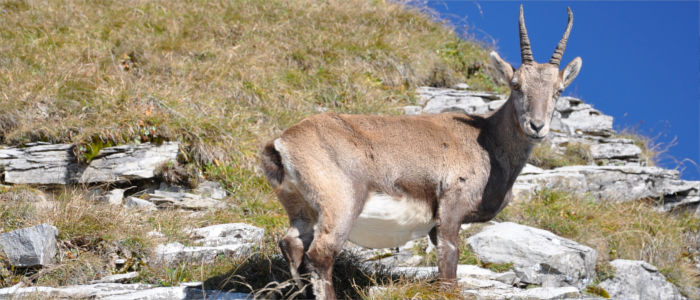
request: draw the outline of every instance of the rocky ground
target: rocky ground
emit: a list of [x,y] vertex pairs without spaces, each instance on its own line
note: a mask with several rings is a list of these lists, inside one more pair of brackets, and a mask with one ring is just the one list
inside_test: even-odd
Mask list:
[[[656,267],[646,262],[621,259],[610,260],[615,275],[600,278],[595,267],[600,254],[592,248],[541,229],[509,222],[491,222],[485,225],[463,226],[467,246],[479,263],[475,265],[463,264],[457,269],[463,297],[482,299],[561,299],[611,297],[617,299],[682,299],[686,297]],[[644,151],[635,140],[619,135],[612,127],[613,119],[576,98],[563,97],[558,100],[550,137],[541,147],[555,155],[567,156],[572,145],[587,150],[581,164],[550,167],[527,165],[514,186],[515,202],[526,201],[540,190],[553,189],[588,195],[597,201],[626,202],[651,199],[658,210],[671,214],[689,212],[700,218],[700,182],[681,180],[678,172],[650,165]],[[225,208],[228,204],[223,199],[230,196],[218,183],[205,181],[193,189],[152,181],[160,167],[176,160],[179,143],[167,142],[159,145],[147,144],[106,147],[86,163],[78,162],[72,145],[28,144],[21,148],[0,148],[0,163],[4,185],[32,185],[49,189],[66,185],[88,185],[95,200],[144,214],[158,210],[183,210],[193,214]],[[243,299],[253,296],[245,293],[207,289],[197,281],[168,287],[135,282],[139,272],[120,272],[94,280],[90,284],[54,287],[36,286],[24,281],[12,287],[0,289],[0,299],[31,297],[118,299]],[[184,262],[195,263],[211,262],[218,258],[235,259],[251,257],[264,241],[264,229],[241,223],[229,223],[187,230],[188,243],[164,242],[151,249],[153,263],[175,266]],[[435,252],[424,237],[396,249],[366,249],[348,244],[345,252],[358,257],[358,267],[370,274],[382,271],[394,276],[419,280],[434,278],[437,268],[428,264]],[[54,263],[59,249],[58,230],[51,223],[0,233],[0,247],[8,264],[16,268],[40,268]],[[487,113],[496,109],[506,101],[503,96],[469,90],[462,84],[454,89],[422,88],[418,90],[422,100],[419,106],[404,107],[406,114],[437,113],[448,111],[463,111],[467,113]],[[369,289],[368,296],[382,298],[388,287],[377,286]],[[129,263],[127,257],[114,256],[113,261],[116,270]],[[687,254],[697,262],[697,248]],[[157,238],[163,234],[155,230],[148,235]],[[695,299],[699,295],[685,295]]]

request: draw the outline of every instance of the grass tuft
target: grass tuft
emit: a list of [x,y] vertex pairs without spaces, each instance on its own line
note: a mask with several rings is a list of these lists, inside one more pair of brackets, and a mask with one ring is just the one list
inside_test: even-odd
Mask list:
[[538,167],[545,169],[552,169],[565,166],[576,165],[585,165],[590,164],[593,160],[589,145],[581,143],[567,143],[564,147],[563,153],[557,150],[555,146],[549,143],[539,143],[533,150],[528,162]]

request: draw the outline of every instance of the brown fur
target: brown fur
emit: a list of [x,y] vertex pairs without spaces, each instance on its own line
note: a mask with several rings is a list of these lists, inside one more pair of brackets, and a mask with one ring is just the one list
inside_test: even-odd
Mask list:
[[444,280],[455,281],[458,256],[458,234],[461,223],[483,222],[491,219],[508,204],[511,198],[511,187],[525,164],[534,145],[547,134],[556,98],[578,73],[581,63],[578,57],[560,73],[556,65],[528,62],[515,71],[496,54],[491,53],[496,67],[511,86],[511,96],[499,110],[488,116],[471,116],[458,113],[412,116],[386,116],[352,115],[328,113],[309,117],[286,130],[279,138],[266,144],[261,156],[264,172],[289,215],[290,229],[280,242],[280,247],[290,266],[292,276],[299,282],[298,270],[304,260],[312,274],[313,291],[317,298],[335,298],[331,280],[333,261],[345,242],[370,193],[378,192],[395,197],[416,199],[432,208],[435,227],[430,233],[432,242],[437,241],[439,277]]

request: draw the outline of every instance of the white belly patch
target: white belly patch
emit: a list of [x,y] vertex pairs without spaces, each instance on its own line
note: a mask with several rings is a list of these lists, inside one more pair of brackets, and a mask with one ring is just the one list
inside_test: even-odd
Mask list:
[[403,197],[399,198],[392,197],[383,193],[371,193],[362,211],[350,233],[349,240],[356,244],[370,248],[387,248],[400,246],[411,240],[425,236],[434,227],[433,213],[429,205],[421,202]]

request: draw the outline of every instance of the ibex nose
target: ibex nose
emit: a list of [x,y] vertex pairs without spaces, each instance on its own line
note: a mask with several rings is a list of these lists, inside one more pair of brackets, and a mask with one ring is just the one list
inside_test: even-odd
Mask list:
[[544,122],[540,121],[536,121],[532,120],[530,122],[530,127],[537,133],[541,132],[540,131],[544,126]]

